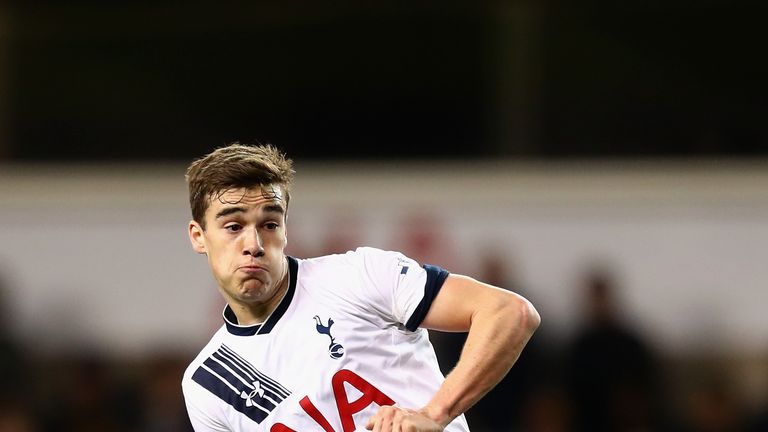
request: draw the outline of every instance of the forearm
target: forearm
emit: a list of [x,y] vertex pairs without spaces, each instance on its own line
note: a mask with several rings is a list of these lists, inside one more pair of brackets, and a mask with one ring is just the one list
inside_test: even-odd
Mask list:
[[539,315],[530,303],[516,295],[508,301],[501,301],[491,307],[479,310],[473,316],[467,339],[457,364],[429,403],[421,410],[429,417],[445,426],[456,417],[470,408],[498,383],[509,371],[540,322]]

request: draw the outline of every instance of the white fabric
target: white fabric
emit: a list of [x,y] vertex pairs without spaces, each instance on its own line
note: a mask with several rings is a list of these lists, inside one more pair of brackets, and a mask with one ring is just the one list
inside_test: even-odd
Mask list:
[[[268,331],[248,336],[237,336],[222,326],[185,372],[182,384],[189,415],[196,431],[261,431],[294,430],[299,432],[322,431],[347,432],[365,429],[366,421],[380,408],[377,402],[354,404],[378,392],[365,388],[365,381],[400,406],[419,409],[427,403],[444,380],[425,329],[407,330],[405,326],[424,296],[427,273],[419,264],[397,252],[387,252],[371,248],[360,248],[345,254],[299,260],[293,296],[282,301],[289,304],[285,312]],[[469,431],[463,415],[451,422],[446,430],[452,432]],[[302,406],[302,399],[309,402],[325,420],[318,423]],[[281,430],[277,422],[290,428]]]

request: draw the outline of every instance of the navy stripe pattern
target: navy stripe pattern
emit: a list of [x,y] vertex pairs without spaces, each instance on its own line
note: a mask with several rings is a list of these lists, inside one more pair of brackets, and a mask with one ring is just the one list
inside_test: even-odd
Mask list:
[[192,379],[231,406],[257,423],[261,423],[277,405],[290,395],[290,391],[273,379],[265,375],[227,346],[223,345],[207,359],[203,363],[194,373]]
[[426,264],[422,266],[426,271],[427,278],[424,290],[424,296],[416,308],[406,324],[406,328],[411,331],[416,331],[426,316],[431,306],[434,299],[439,292],[443,284],[449,275],[449,272],[441,267]]

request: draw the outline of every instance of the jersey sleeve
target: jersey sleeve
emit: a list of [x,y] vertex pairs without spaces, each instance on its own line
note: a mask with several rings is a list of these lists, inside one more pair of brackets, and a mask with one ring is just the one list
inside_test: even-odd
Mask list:
[[398,252],[383,251],[375,248],[359,248],[356,252],[360,253],[363,258],[364,270],[370,282],[375,288],[383,307],[390,312],[394,321],[403,325],[410,331],[415,331],[419,327],[429,310],[431,305],[449,274],[447,270],[437,266],[429,265],[421,265],[414,260]]
[[[193,387],[196,385],[190,381],[184,380],[182,386],[185,403],[190,421],[195,432],[230,432],[230,429],[215,419],[211,417],[201,405],[204,405],[205,395],[201,393],[200,389]],[[216,409],[213,405],[208,409]]]

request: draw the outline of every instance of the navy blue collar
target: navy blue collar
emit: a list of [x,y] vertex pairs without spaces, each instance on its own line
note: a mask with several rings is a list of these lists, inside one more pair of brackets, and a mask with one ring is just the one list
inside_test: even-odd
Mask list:
[[289,280],[289,286],[283,298],[276,308],[268,318],[266,322],[247,326],[238,325],[236,316],[228,304],[224,309],[223,316],[228,333],[239,336],[252,336],[256,334],[268,334],[284,314],[291,302],[295,292],[298,270],[298,262],[294,257],[286,256],[288,264]]

